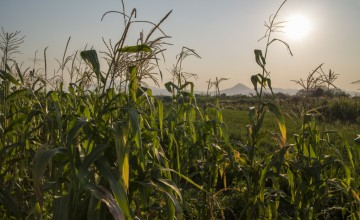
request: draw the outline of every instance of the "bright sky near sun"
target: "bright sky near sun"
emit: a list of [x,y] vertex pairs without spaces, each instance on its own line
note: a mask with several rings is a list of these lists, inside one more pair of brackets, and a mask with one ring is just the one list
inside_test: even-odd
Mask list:
[[[137,8],[137,20],[147,20],[156,23],[169,11],[174,11],[162,26],[162,30],[171,37],[167,42],[173,44],[168,46],[165,54],[166,60],[163,65],[164,83],[170,79],[170,75],[167,71],[175,62],[175,56],[185,46],[194,49],[203,59],[190,58],[184,62],[184,71],[199,74],[195,83],[198,90],[206,90],[206,81],[217,76],[230,78],[221,85],[222,90],[240,83],[251,86],[250,76],[261,72],[254,59],[254,49],[264,49],[265,40],[258,42],[265,32],[264,21],[268,21],[270,15],[275,13],[283,0],[229,0],[225,1],[213,0],[125,0],[125,8],[129,15],[132,8]],[[325,71],[331,70],[340,75],[335,84],[346,90],[357,90],[360,86],[352,83],[360,78],[360,0],[288,0],[279,14],[279,21],[289,21],[283,24],[288,25],[282,32],[274,36],[288,42],[295,56],[291,56],[283,44],[272,44],[268,56],[268,68],[271,73],[273,87],[298,88],[291,80],[306,78],[307,74],[323,62]],[[106,51],[101,38],[110,39],[114,42],[120,37],[124,27],[122,17],[118,14],[109,14],[101,21],[102,14],[110,10],[121,10],[121,0],[64,0],[60,1],[40,0],[25,1],[21,0],[0,0],[0,25],[7,33],[19,30],[26,36],[24,44],[20,48],[22,54],[17,56],[17,61],[26,60],[25,65],[30,65],[35,52],[41,57],[45,47],[49,46],[47,53],[53,69],[57,68],[55,58],[61,59],[67,39],[71,35],[70,52],[82,49],[85,45],[92,46],[98,51]],[[135,44],[139,31],[150,29],[150,25],[137,23],[131,31],[129,45]]]

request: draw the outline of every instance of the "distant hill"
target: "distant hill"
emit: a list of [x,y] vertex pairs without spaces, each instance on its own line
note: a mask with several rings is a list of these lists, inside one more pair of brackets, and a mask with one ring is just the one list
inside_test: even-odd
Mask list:
[[360,91],[344,91],[347,93],[351,95],[352,96],[360,96]]
[[296,95],[296,93],[300,90],[294,89],[287,89],[277,88],[273,88],[273,92],[276,93],[282,93],[290,95]]
[[[238,83],[238,84],[228,89],[221,90],[221,93],[224,93],[229,96],[236,95],[245,95],[254,94],[256,93],[254,89],[252,88],[250,88],[241,83]],[[291,95],[295,95],[298,91],[299,90],[293,89],[287,89],[277,88],[273,88],[273,92],[276,93],[280,92],[286,94]],[[270,92],[270,90],[266,90],[266,92]]]
[[253,89],[246,86],[244,84],[238,83],[238,84],[230,88],[226,89],[220,91],[221,94],[225,93],[227,96],[238,95],[246,95],[253,94],[256,92]]
[[171,96],[171,92],[170,94],[167,90],[168,89],[156,87],[150,87],[150,89],[151,89],[154,96]]

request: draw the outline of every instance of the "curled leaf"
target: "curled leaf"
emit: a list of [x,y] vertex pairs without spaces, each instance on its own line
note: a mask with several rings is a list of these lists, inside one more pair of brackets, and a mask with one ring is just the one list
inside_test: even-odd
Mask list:
[[95,74],[96,74],[97,80],[102,82],[105,83],[105,79],[102,75],[100,71],[100,64],[98,59],[97,52],[94,50],[87,50],[81,52],[80,55],[92,68]]
[[116,220],[125,220],[124,215],[122,211],[114,198],[110,192],[105,188],[101,186],[93,184],[87,184],[86,188],[91,191],[91,192],[96,198],[100,200],[108,207],[110,212],[114,218]]
[[55,149],[44,150],[40,150],[35,154],[33,166],[32,170],[33,180],[34,187],[36,196],[40,204],[41,209],[43,206],[43,197],[42,180],[46,167],[48,163],[52,158],[54,156],[58,154],[65,154],[66,152],[66,148],[53,148]]
[[255,55],[255,59],[258,65],[262,67],[264,67],[266,63],[265,58],[262,54],[262,51],[260,50],[254,50]]

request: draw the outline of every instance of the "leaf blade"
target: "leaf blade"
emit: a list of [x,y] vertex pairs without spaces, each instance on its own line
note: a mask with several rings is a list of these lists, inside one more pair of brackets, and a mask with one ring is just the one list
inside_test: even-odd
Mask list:
[[140,44],[142,45],[128,46],[124,47],[120,49],[119,48],[119,52],[127,52],[131,53],[144,52],[152,52],[152,49],[148,46],[145,44]]

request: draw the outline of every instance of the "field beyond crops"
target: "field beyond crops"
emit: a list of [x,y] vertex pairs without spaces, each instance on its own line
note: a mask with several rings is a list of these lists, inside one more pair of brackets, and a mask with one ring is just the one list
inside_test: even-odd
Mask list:
[[[246,127],[249,123],[249,112],[244,110],[240,110],[231,108],[226,108],[222,110],[223,118],[229,130],[229,135],[231,139],[238,140],[243,140],[246,136]],[[329,121],[323,121],[319,114],[317,123],[320,128],[325,131],[329,130],[338,132],[342,137],[350,143],[352,143],[359,133],[360,129],[360,124],[354,120],[353,122],[337,120],[331,122]],[[285,118],[287,130],[290,139],[292,135],[297,133],[302,122],[297,118],[286,115]],[[277,132],[277,121],[270,112],[265,118],[263,127],[263,131],[269,133],[273,132]]]

